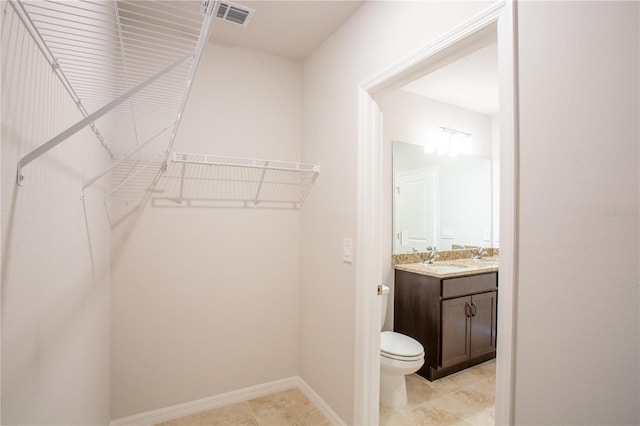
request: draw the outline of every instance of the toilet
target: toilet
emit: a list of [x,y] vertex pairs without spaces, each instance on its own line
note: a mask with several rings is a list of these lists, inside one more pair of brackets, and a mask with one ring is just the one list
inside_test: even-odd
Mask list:
[[[394,407],[407,405],[407,396],[405,376],[416,372],[424,363],[424,348],[418,341],[408,336],[391,331],[382,331],[380,342],[380,403],[387,406]],[[381,331],[385,321],[390,288],[384,285],[381,297]]]

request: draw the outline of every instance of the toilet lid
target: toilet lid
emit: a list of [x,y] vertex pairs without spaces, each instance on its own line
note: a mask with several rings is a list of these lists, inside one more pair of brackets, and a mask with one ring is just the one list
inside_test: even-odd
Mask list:
[[381,334],[381,354],[393,358],[412,358],[424,356],[424,348],[418,341],[408,336],[398,333],[390,331],[383,331]]

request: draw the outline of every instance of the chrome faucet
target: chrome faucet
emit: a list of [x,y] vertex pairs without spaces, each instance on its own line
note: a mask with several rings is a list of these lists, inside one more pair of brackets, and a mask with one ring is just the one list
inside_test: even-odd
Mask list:
[[427,253],[423,259],[423,264],[432,264],[435,259],[439,258],[439,255],[435,246],[433,247],[427,247]]
[[479,247],[472,257],[474,259],[480,259],[482,256],[487,254],[483,247]]

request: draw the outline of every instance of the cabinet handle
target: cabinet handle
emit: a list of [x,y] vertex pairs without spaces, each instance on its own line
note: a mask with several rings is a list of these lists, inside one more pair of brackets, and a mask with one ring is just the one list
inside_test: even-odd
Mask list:
[[471,316],[475,316],[477,312],[477,307],[472,301],[471,306],[472,309]]
[[471,306],[468,302],[466,303],[465,304],[465,309],[464,307],[465,316],[468,318],[472,316],[471,311]]

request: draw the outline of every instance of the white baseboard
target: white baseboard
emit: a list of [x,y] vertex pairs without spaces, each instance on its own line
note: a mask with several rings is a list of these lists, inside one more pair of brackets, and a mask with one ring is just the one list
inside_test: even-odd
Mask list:
[[287,378],[254,386],[181,404],[141,413],[131,416],[110,421],[110,426],[127,426],[150,425],[163,422],[177,418],[247,400],[293,388],[299,386],[300,378],[296,376]]
[[346,426],[346,424],[330,407],[305,381],[298,377],[299,381],[298,387],[305,395],[325,416],[330,421],[332,425],[339,426]]
[[297,376],[287,378],[201,399],[155,410],[145,412],[111,421],[109,426],[130,426],[151,425],[209,410],[259,397],[293,388],[298,387],[317,408],[329,419],[332,424],[341,426],[346,425],[342,420],[307,383]]

